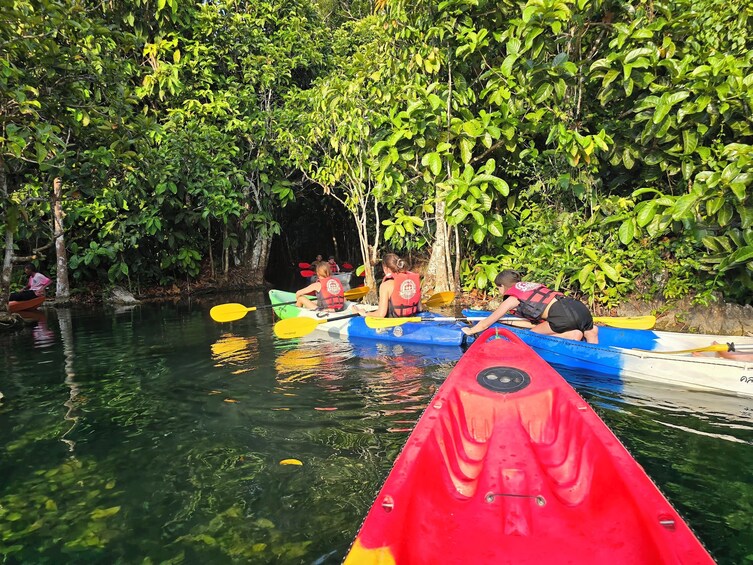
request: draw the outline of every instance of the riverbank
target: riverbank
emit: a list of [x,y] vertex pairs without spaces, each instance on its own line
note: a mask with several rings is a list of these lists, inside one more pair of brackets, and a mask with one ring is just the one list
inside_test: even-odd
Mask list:
[[[727,303],[718,298],[717,302],[706,306],[693,303],[692,296],[670,302],[662,299],[648,300],[630,298],[614,309],[594,308],[594,314],[600,316],[632,316],[653,315],[657,317],[656,329],[669,331],[726,335],[753,335],[753,306]],[[127,303],[181,300],[190,297],[206,296],[235,291],[262,290],[250,283],[250,278],[240,269],[235,269],[225,278],[207,276],[193,281],[181,281],[165,286],[129,290],[118,287],[105,287],[92,283],[76,289],[71,293],[71,300],[74,304]],[[483,292],[458,293],[455,303],[458,307],[492,310],[501,302],[497,297],[488,298]],[[112,296],[130,294],[136,300],[124,302]],[[47,305],[54,306],[53,298],[47,300]],[[270,283],[261,289],[273,287]]]

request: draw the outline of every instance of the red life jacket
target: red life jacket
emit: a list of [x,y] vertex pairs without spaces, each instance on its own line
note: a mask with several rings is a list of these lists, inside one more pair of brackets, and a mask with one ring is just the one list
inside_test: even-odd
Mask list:
[[396,273],[386,276],[384,280],[394,280],[394,287],[389,300],[388,311],[388,317],[405,317],[412,316],[419,312],[420,301],[421,297],[419,276],[415,273],[409,271],[401,273]]
[[329,277],[318,280],[321,284],[321,288],[317,295],[317,306],[322,309],[331,309],[337,311],[343,310],[345,306],[344,290],[341,282],[337,278]]
[[505,292],[505,297],[514,296],[521,302],[512,313],[526,318],[534,322],[539,322],[547,306],[552,300],[563,296],[563,294],[549,289],[540,283],[519,282]]

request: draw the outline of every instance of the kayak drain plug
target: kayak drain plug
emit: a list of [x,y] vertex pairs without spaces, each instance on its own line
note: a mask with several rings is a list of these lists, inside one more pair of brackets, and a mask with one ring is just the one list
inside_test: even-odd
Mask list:
[[485,495],[485,501],[490,504],[493,503],[496,497],[502,497],[525,498],[530,498],[534,499],[537,505],[542,507],[546,505],[546,499],[541,495],[529,495],[509,493],[496,493],[490,492]]
[[517,368],[504,366],[486,368],[475,377],[479,385],[493,392],[504,393],[513,393],[524,389],[530,384],[531,380],[530,376],[525,372]]

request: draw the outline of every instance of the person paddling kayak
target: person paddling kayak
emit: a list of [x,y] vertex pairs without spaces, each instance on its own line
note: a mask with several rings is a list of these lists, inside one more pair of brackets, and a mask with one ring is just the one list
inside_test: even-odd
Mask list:
[[561,293],[549,289],[541,283],[522,282],[520,273],[509,269],[501,272],[495,279],[495,284],[503,295],[504,299],[500,306],[487,317],[469,328],[463,328],[463,332],[470,335],[482,332],[509,312],[524,317],[535,324],[531,331],[538,333],[579,341],[584,339],[589,343],[598,343],[598,328],[594,326],[592,314],[584,304],[577,300],[566,297]]
[[[333,312],[343,311],[345,304],[344,289],[342,284],[338,279],[333,277],[328,263],[323,261],[315,264],[317,280],[306,287],[296,292],[296,306],[311,310],[320,309],[324,311]],[[311,293],[316,291],[316,304],[304,295]]]
[[53,282],[47,277],[41,273],[37,272],[35,266],[30,263],[24,266],[25,274],[29,277],[28,282],[21,291],[17,292],[11,293],[9,297],[9,301],[25,301],[34,299],[40,296],[44,296],[46,288]]
[[379,302],[377,310],[367,312],[362,307],[353,306],[352,310],[364,317],[408,317],[416,315],[421,309],[421,297],[420,280],[418,274],[408,271],[406,262],[395,253],[389,253],[384,256],[382,264],[385,275],[379,289]]

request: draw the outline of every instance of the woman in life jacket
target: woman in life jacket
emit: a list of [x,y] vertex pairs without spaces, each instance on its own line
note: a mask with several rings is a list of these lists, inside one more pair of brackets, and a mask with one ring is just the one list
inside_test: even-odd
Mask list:
[[579,341],[584,340],[590,343],[598,343],[598,327],[594,325],[592,315],[587,307],[579,301],[565,296],[561,293],[551,290],[539,283],[522,282],[520,273],[513,270],[504,270],[496,277],[495,283],[505,299],[498,308],[487,317],[469,328],[463,328],[464,333],[471,335],[482,332],[509,312],[527,319],[535,325],[530,330],[534,332]]
[[[345,306],[344,289],[342,284],[338,279],[333,277],[328,263],[323,261],[314,265],[316,272],[317,280],[306,287],[296,292],[296,305],[310,310],[318,309],[329,312],[335,312],[342,311]],[[312,292],[316,292],[316,303],[312,302],[306,295]]]
[[421,293],[419,275],[407,270],[406,262],[394,253],[389,253],[384,256],[382,264],[385,275],[379,289],[379,301],[377,310],[369,312],[358,306],[352,307],[353,311],[367,317],[407,317],[416,315],[421,309]]

